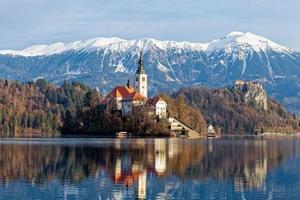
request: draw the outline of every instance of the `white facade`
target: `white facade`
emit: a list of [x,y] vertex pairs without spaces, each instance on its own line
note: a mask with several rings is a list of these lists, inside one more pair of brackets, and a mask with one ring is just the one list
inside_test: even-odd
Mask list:
[[148,98],[147,91],[148,91],[147,86],[147,74],[144,73],[138,74],[139,73],[135,74],[135,83],[134,81],[135,90],[145,97]]
[[132,111],[133,104],[132,101],[123,101],[122,104],[122,114],[123,118],[124,116],[128,116]]
[[158,116],[160,118],[166,118],[167,116],[167,104],[164,100],[160,100],[156,103],[155,108],[155,112],[156,116]]
[[215,130],[213,126],[210,124],[208,127],[208,133],[211,134],[215,134]]
[[115,102],[115,106],[116,110],[122,110],[122,97],[116,97]]

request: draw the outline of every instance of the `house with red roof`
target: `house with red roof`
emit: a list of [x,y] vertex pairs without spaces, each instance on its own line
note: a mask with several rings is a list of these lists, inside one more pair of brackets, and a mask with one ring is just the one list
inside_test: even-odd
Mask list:
[[122,109],[122,100],[129,97],[131,94],[135,92],[134,88],[130,86],[129,82],[128,81],[127,86],[117,86],[110,92],[106,95],[106,97],[100,104],[106,108],[107,109],[117,111],[121,111]]
[[165,100],[159,96],[156,96],[150,99],[148,99],[147,103],[152,109],[152,110],[156,113],[154,114],[160,118],[166,118],[167,116],[167,104]]

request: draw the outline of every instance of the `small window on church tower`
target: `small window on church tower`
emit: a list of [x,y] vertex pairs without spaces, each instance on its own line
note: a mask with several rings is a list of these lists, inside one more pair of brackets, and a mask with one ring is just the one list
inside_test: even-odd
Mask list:
[[142,77],[142,81],[144,82],[145,81],[145,77]]

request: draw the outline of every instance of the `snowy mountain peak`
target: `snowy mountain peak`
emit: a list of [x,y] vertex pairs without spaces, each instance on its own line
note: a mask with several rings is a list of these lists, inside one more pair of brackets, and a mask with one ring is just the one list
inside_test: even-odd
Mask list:
[[244,33],[238,31],[234,31],[230,33],[225,36],[226,37],[240,36],[244,34]]
[[171,49],[212,52],[224,50],[227,53],[247,52],[258,51],[256,52],[266,51],[270,49],[279,52],[290,52],[289,49],[263,37],[248,32],[246,33],[235,31],[228,34],[220,39],[214,40],[210,43],[194,43],[185,41],[181,42],[173,41],[163,41],[150,38],[146,38],[137,40],[126,40],[115,37],[107,38],[100,37],[98,38],[94,38],[82,41],[77,41],[69,43],[56,43],[49,45],[35,45],[18,51],[10,50],[4,50],[0,51],[0,55],[27,56],[45,56],[62,53],[68,51],[94,51],[98,49],[108,49],[112,51],[126,51],[132,47],[143,48],[145,52],[152,48],[157,49],[166,50]]
[[0,51],[0,54],[6,54],[16,56],[45,56],[54,54],[58,54],[67,51],[75,51],[92,49],[103,48],[115,43],[124,42],[125,40],[116,37],[106,38],[100,37],[98,38],[94,38],[83,41],[77,41],[69,43],[61,43],[61,42],[48,45],[34,45],[18,51],[19,50],[13,51],[15,50],[4,50]]
[[286,47],[280,45],[264,37],[256,35],[252,33],[248,32],[244,33],[235,31],[228,34],[224,37],[218,40],[213,40],[215,41],[211,42],[208,48],[209,51],[216,51],[223,50],[227,53],[229,53],[244,50],[253,50],[257,52],[271,50],[269,49],[279,52],[289,52],[290,50]]

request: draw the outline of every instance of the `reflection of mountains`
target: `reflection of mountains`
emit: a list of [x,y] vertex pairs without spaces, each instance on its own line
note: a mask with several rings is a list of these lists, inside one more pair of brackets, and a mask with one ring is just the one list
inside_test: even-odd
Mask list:
[[[292,141],[288,142],[276,141],[253,140],[237,141],[228,140],[220,141],[194,141],[170,139],[171,140],[158,139],[156,140],[135,140],[123,142],[119,140],[112,142],[101,143],[99,146],[90,146],[86,145],[74,146],[49,145],[33,144],[4,144],[0,145],[0,181],[4,184],[9,181],[14,180],[23,180],[41,184],[50,180],[56,179],[62,182],[68,181],[77,182],[91,176],[94,177],[101,171],[105,171],[115,183],[124,183],[127,187],[136,182],[140,185],[146,186],[147,173],[151,173],[159,176],[168,177],[174,174],[181,178],[196,179],[200,180],[210,178],[218,179],[232,178],[237,189],[241,189],[244,187],[250,187],[263,188],[265,179],[268,169],[276,167],[284,160],[294,157],[296,153],[296,143]],[[146,192],[142,188],[141,193]]]

